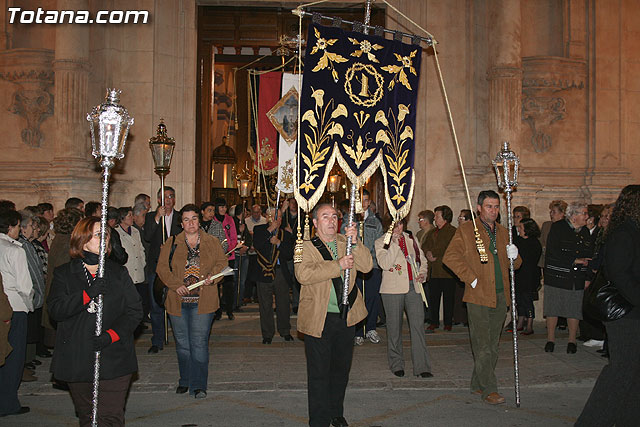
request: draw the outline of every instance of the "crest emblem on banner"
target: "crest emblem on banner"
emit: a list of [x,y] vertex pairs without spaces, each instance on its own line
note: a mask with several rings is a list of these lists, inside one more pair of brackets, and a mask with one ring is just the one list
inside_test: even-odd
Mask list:
[[414,135],[421,52],[421,47],[379,37],[313,24],[309,29],[301,102],[300,145],[300,164],[296,189],[296,198],[303,209],[310,212],[323,194],[330,171],[337,160],[349,179],[359,188],[371,177],[378,167],[382,168],[386,201],[391,214],[396,220],[406,216],[409,212],[414,186]]

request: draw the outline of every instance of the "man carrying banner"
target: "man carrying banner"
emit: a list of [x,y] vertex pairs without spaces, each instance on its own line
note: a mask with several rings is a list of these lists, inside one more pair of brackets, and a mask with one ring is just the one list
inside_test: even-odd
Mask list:
[[[349,309],[346,321],[340,317],[340,297],[343,284],[342,278],[345,270],[353,268],[358,271],[365,273],[371,270],[373,263],[369,250],[357,241],[357,230],[355,226],[347,227],[345,235],[337,234],[338,219],[336,210],[329,204],[320,203],[312,210],[312,219],[318,235],[309,241],[304,241],[302,262],[295,266],[296,276],[301,285],[300,301],[297,326],[298,331],[306,335],[304,340],[307,362],[309,421],[309,426],[349,426],[343,415],[343,404],[352,360],[355,331],[354,325],[366,317],[367,313],[361,294],[355,285],[356,274],[350,274],[349,293]],[[356,242],[351,255],[345,255],[348,235]]]

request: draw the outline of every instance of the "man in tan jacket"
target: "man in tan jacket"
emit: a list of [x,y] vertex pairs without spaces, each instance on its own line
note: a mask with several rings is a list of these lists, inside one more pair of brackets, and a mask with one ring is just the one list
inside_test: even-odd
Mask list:
[[[357,241],[356,226],[346,227],[345,236],[337,233],[338,216],[336,211],[330,204],[318,204],[312,212],[312,220],[318,234],[312,240],[304,242],[302,262],[295,265],[295,273],[301,287],[297,327],[298,331],[306,335],[304,340],[307,360],[309,420],[309,426],[349,426],[343,415],[343,405],[353,353],[353,345],[355,334],[355,324],[365,318],[367,313],[361,293],[354,285],[357,271],[365,273],[371,270],[373,264],[370,252],[362,243]],[[352,269],[350,274],[348,314],[346,321],[340,316],[343,276],[346,269]],[[352,255],[345,255],[347,236],[351,236],[354,243]]]
[[500,335],[506,316],[506,308],[510,300],[509,269],[509,259],[515,259],[515,269],[520,266],[521,262],[516,246],[508,244],[508,230],[496,222],[500,207],[499,195],[492,190],[480,191],[477,204],[478,216],[475,221],[488,256],[488,263],[481,263],[476,247],[473,222],[466,222],[458,228],[445,253],[443,261],[465,284],[465,291],[463,301],[467,303],[471,344],[474,358],[474,369],[471,381],[471,391],[482,396],[485,402],[491,404],[505,403],[505,398],[498,393],[495,369],[498,357],[498,347]]

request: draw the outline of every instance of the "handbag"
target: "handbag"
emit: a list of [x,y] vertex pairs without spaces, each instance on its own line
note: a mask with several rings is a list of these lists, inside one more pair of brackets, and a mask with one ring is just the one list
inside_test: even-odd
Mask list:
[[[160,307],[164,308],[168,292],[168,288],[163,282],[157,274],[156,274],[153,287],[153,296],[156,303]],[[170,271],[172,271],[172,260],[177,244],[175,244],[175,234],[172,238],[172,244],[171,249],[168,260],[169,266]]]
[[615,286],[615,284],[606,278],[604,270],[604,265],[601,265],[594,280],[584,292],[583,305],[583,311],[588,315],[603,322],[618,320],[623,317],[632,310],[634,306],[628,302]]

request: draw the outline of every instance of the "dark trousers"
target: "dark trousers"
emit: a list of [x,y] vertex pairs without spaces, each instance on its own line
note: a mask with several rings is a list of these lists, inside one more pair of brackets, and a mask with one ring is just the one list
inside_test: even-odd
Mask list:
[[466,324],[468,323],[467,310],[466,303],[463,302],[464,290],[464,283],[456,281],[455,289],[454,306],[454,310],[453,319],[454,323],[461,323]]
[[[357,325],[356,336],[364,337],[365,332],[376,330],[376,325],[381,303],[380,289],[382,276],[381,275],[381,269],[375,267],[368,273],[364,274],[359,272],[356,283],[363,293],[368,314],[365,320]],[[363,288],[363,281],[364,283],[364,291]]]
[[640,333],[640,319],[622,319],[605,324],[609,347],[610,361],[602,370],[586,403],[584,408],[575,425],[581,427],[592,426],[602,427],[615,425],[618,427],[637,426],[640,419],[640,406],[638,402],[640,391]]
[[290,313],[289,290],[288,284],[283,275],[282,269],[279,265],[275,270],[276,274],[274,281],[269,283],[263,282],[257,282],[259,304],[261,329],[263,338],[269,339],[273,337],[275,333],[275,328],[273,316],[273,297],[275,293],[277,325],[278,331],[281,336],[290,335]]
[[156,303],[153,297],[153,284],[157,273],[150,273],[148,282],[149,284],[149,299],[148,297],[152,330],[152,336],[151,341],[152,345],[162,349],[164,345],[165,331],[164,314],[165,310]]
[[[221,284],[222,286],[222,299],[224,311],[228,314],[232,313],[235,306],[235,298],[236,294],[235,287],[235,276],[232,275],[228,276],[224,276]],[[233,268],[235,264],[235,260],[228,261],[228,263],[231,268]]]
[[27,329],[27,313],[23,312],[14,312],[11,319],[11,324],[8,336],[8,342],[13,347],[13,351],[6,357],[4,365],[0,367],[0,415],[5,415],[17,412],[21,407],[18,397],[18,390],[21,380],[24,368],[26,347]]
[[345,322],[338,313],[327,313],[324,327],[321,338],[306,335],[304,340],[307,363],[308,391],[309,425],[313,427],[329,427],[332,418],[343,416],[343,403],[352,361],[355,330],[353,326],[347,327]]
[[448,278],[432,278],[428,281],[429,295],[429,309],[431,324],[439,326],[440,303],[441,295],[443,300],[443,322],[445,326],[451,326],[453,322],[453,312],[455,300],[455,294],[456,280]]
[[149,287],[146,282],[145,282],[135,284],[136,289],[141,299],[143,308],[143,322],[145,318],[146,319],[149,314],[150,310],[149,306],[150,302]]
[[[108,380],[101,379],[99,384],[98,405],[98,426],[124,426],[125,422],[124,413],[127,393],[131,380],[132,374],[123,376]],[[91,425],[92,408],[93,382],[72,382],[68,383],[72,399],[79,418],[79,425],[82,427]]]

